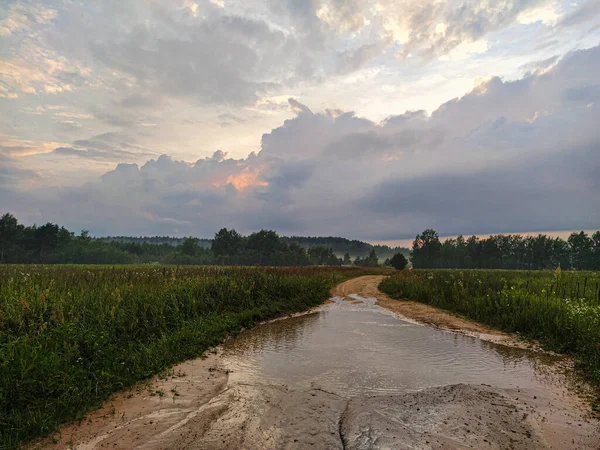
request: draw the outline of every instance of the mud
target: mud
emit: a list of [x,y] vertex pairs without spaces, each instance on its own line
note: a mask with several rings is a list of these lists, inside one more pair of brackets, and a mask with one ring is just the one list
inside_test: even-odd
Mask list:
[[337,286],[333,299],[310,313],[267,323],[242,333],[206,357],[186,362],[132,391],[116,395],[101,410],[93,412],[85,422],[63,427],[55,445],[50,438],[36,446],[41,448],[114,449],[444,449],[482,448],[499,449],[600,449],[600,430],[584,399],[573,392],[573,381],[562,374],[566,358],[485,341],[476,336],[496,336],[503,344],[514,339],[472,323],[461,334],[443,329],[463,323],[437,310],[433,328],[416,323],[424,309],[402,321],[395,312],[380,307],[387,301],[376,290],[378,281],[370,276]]
[[343,417],[342,429],[347,441],[346,448],[367,449],[382,449],[451,448],[456,449],[481,448],[542,449],[546,447],[534,423],[523,409],[516,406],[498,391],[489,387],[459,384],[428,389],[420,392],[394,396],[360,398],[352,399]]

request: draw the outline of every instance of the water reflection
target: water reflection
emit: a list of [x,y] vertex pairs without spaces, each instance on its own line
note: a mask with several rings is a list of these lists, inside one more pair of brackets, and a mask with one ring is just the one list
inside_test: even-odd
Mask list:
[[555,361],[552,357],[544,356],[525,350],[506,347],[468,336],[446,332],[400,320],[368,300],[358,303],[361,298],[356,297],[352,302],[339,299],[315,313],[273,322],[242,333],[225,346],[224,359],[226,367],[233,371],[232,382],[278,383],[316,386],[346,396],[362,394],[391,393],[402,393],[434,386],[459,383],[488,384],[504,388],[522,388],[543,389],[544,384],[552,381],[552,376],[540,369]]

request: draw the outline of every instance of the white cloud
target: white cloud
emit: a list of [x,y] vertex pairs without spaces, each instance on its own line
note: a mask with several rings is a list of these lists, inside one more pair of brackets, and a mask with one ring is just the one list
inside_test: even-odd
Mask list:
[[539,22],[543,23],[544,25],[551,26],[555,25],[558,21],[561,15],[560,5],[557,3],[553,3],[539,7],[524,11],[519,14],[517,18],[517,21],[522,24],[529,24]]
[[79,113],[68,112],[64,111],[65,112],[59,112],[55,114],[56,116],[63,117],[73,118],[84,119],[88,119],[93,117],[89,114]]
[[452,49],[449,53],[439,58],[441,61],[445,61],[449,60],[458,61],[466,59],[473,55],[485,53],[489,48],[489,43],[485,40],[480,39],[474,42],[463,42],[456,47]]

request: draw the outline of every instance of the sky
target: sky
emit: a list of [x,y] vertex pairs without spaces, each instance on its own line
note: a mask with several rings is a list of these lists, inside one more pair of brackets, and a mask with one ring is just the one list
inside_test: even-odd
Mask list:
[[25,224],[55,222],[75,231],[88,228],[92,235],[157,235],[210,237],[223,226],[247,233],[267,227],[285,235],[332,235],[381,242],[405,240],[430,227],[445,235],[600,229],[600,0],[557,1],[553,0],[178,0],[6,1],[0,2],[0,213],[10,212]]

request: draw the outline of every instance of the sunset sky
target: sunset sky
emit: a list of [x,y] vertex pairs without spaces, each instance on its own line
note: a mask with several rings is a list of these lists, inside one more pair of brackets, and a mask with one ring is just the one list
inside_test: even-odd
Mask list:
[[158,235],[211,237],[222,226],[245,233],[268,227],[284,235],[333,235],[379,242],[409,239],[425,228],[434,228],[443,235],[507,233],[600,228],[600,0],[558,1],[532,0],[469,1],[407,0],[217,0],[9,1],[0,2],[0,213],[10,212],[26,224],[56,222],[76,231],[88,228],[93,235]]

